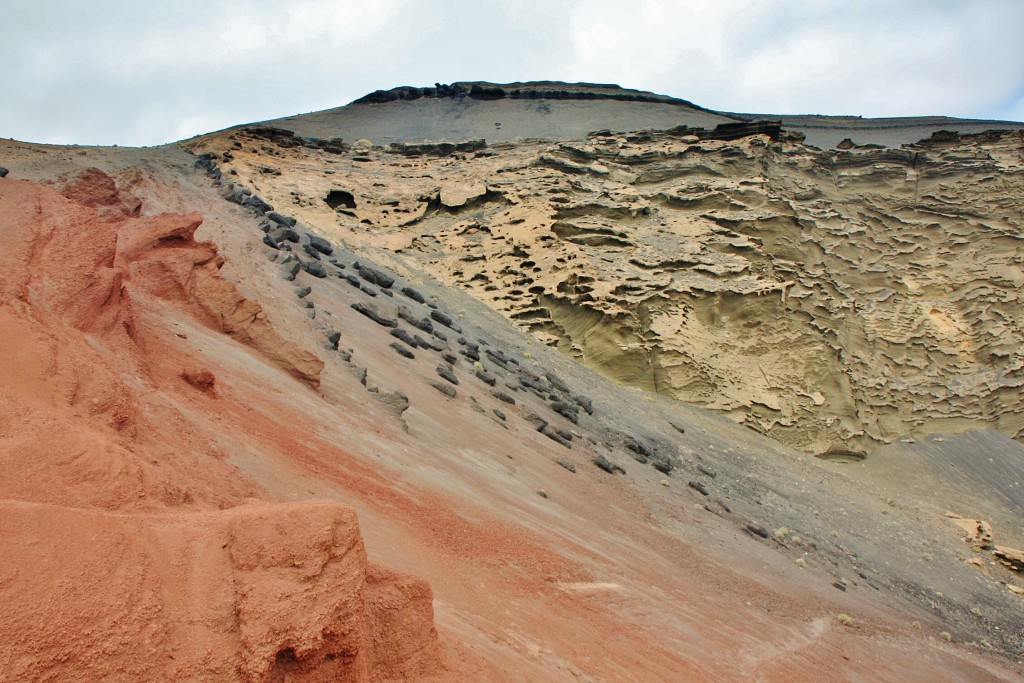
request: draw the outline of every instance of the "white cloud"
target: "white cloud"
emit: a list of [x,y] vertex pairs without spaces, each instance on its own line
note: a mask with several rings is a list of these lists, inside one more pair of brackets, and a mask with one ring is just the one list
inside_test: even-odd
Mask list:
[[152,144],[248,121],[337,106],[376,88],[478,79],[498,81],[551,79],[610,82],[678,96],[712,108],[769,113],[816,112],[873,115],[940,114],[1024,119],[1024,43],[1017,35],[1024,22],[1024,3],[1014,0],[774,0],[365,0],[183,0],[128,3],[121,0],[1,0],[0,11],[0,135],[40,141]]
[[850,113],[877,115],[947,114],[982,115],[1024,82],[1024,43],[1016,35],[1024,21],[1024,3],[990,0],[969,3],[861,0],[780,0],[774,3],[737,0],[620,3],[603,0],[589,0],[575,4],[571,33],[576,55],[573,72],[580,80],[607,73],[618,81],[680,96],[708,106],[732,111]]

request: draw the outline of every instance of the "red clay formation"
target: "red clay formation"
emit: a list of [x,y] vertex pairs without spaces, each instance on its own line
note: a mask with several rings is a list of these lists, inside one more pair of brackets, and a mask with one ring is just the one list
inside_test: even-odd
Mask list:
[[[425,676],[440,670],[430,587],[422,580],[368,563],[354,511],[336,502],[242,503],[261,492],[222,457],[175,406],[171,369],[180,363],[159,338],[172,321],[157,316],[178,313],[237,339],[310,386],[317,386],[320,361],[276,336],[258,305],[243,298],[218,272],[222,262],[213,245],[192,239],[201,217],[164,214],[150,218],[99,213],[87,207],[123,204],[107,192],[114,182],[93,168],[65,194],[26,182],[5,182],[0,189],[0,266],[4,271],[0,319],[8,359],[0,368],[0,549],[5,565],[0,593],[5,615],[0,660],[3,680],[248,680],[373,681]],[[187,369],[179,374],[189,385],[211,395],[216,381],[211,370]]]

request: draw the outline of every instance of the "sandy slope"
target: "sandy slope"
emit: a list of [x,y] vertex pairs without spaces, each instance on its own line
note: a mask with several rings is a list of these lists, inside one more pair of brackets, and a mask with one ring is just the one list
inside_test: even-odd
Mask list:
[[[801,143],[758,134],[725,141],[670,134],[597,134],[575,142],[538,141],[445,155],[400,147],[330,151],[249,129],[195,140],[195,149],[215,153],[227,176],[330,236],[394,251],[445,283],[471,293],[536,337],[613,380],[720,411],[734,420],[811,454],[853,451],[866,454],[903,437],[988,426],[1012,437],[1024,434],[1024,341],[1019,197],[1024,190],[1020,134],[1015,132],[930,141],[907,148],[820,152]],[[332,196],[347,197],[347,204],[333,205]]]
[[[616,387],[528,339],[476,301],[442,287],[383,252],[337,250],[329,278],[281,279],[281,254],[263,246],[256,218],[222,199],[185,150],[72,150],[1,143],[0,156],[13,174],[0,182],[0,256],[5,274],[0,312],[8,362],[0,368],[0,482],[5,556],[0,591],[9,610],[0,655],[0,676],[12,679],[194,678],[382,680],[399,677],[442,680],[1013,680],[1022,673],[1010,660],[937,636],[946,629],[965,642],[987,635],[1004,654],[1019,653],[1019,602],[992,578],[976,587],[973,570],[957,560],[958,536],[905,498],[898,508],[837,472],[706,413]],[[552,411],[549,399],[511,384],[515,374],[485,355],[480,363],[515,399],[514,406],[498,400],[465,357],[452,365],[461,382],[451,400],[434,389],[439,353],[417,348],[413,360],[395,354],[388,331],[349,306],[369,302],[391,315],[401,304],[428,316],[430,309],[400,294],[372,296],[344,281],[357,259],[378,261],[454,317],[468,339],[503,351],[540,376],[550,371],[593,400],[594,412],[573,424]],[[892,550],[899,534],[936,535],[934,569]],[[624,437],[642,438],[674,465],[668,474],[631,458]],[[93,190],[64,196],[33,181],[76,178],[88,166]],[[938,611],[905,587],[914,576],[922,585],[956,596]],[[531,412],[571,434],[569,449],[535,430]],[[988,593],[985,626],[960,617]],[[626,474],[608,475],[589,462],[601,453],[621,466]],[[367,566],[359,532],[371,558],[428,582]],[[330,330],[340,331],[343,355],[324,344]],[[741,531],[749,523],[767,527],[768,539]],[[708,498],[686,485],[689,480],[704,481]],[[447,329],[448,347],[456,353],[458,333]],[[313,289],[299,300],[296,285]]]
[[[485,139],[491,143],[516,142],[532,139],[580,139],[596,129],[626,132],[652,129],[663,130],[679,126],[711,129],[718,124],[755,119],[781,120],[787,128],[805,135],[808,144],[828,150],[847,140],[859,145],[877,145],[897,147],[927,138],[937,131],[954,131],[964,134],[975,134],[994,129],[1022,130],[1024,123],[967,119],[938,116],[874,118],[847,116],[751,114],[712,111],[683,100],[617,86],[548,82],[501,84],[466,82],[451,85],[461,93],[442,96],[431,95],[432,88],[401,87],[372,94],[350,105],[264,122],[310,138],[341,138],[350,143],[365,137],[380,145],[426,141]],[[473,86],[486,88],[480,93],[472,93]]]

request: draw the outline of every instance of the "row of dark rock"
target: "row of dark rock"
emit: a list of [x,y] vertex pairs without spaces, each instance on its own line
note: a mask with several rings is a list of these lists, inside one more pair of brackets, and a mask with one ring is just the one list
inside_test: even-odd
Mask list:
[[[339,259],[331,258],[335,248],[329,241],[308,231],[298,229],[298,221],[293,217],[281,214],[246,189],[229,185],[225,199],[247,207],[266,219],[261,225],[264,245],[285,254],[277,259],[285,279],[294,280],[301,270],[320,279],[332,273],[373,298],[380,292],[392,297],[396,278],[380,269],[357,261],[351,263],[353,274]],[[474,365],[473,376],[492,389],[492,395],[498,400],[509,405],[517,405],[516,399],[505,390],[531,392],[547,403],[551,410],[572,424],[578,424],[582,413],[593,416],[594,408],[591,398],[573,392],[565,381],[550,371],[538,374],[522,366],[519,361],[501,350],[460,336],[458,354]],[[408,300],[430,308],[429,315],[417,315],[409,306],[397,305],[395,317],[383,313],[375,304],[368,302],[353,302],[351,308],[389,330],[395,340],[388,346],[405,358],[414,359],[417,348],[441,353],[443,362],[436,367],[436,373],[445,383],[430,383],[442,393],[454,399],[460,381],[454,371],[459,357],[450,352],[446,336],[439,326],[461,335],[462,329],[449,314],[441,310],[411,286],[402,286],[399,290]],[[649,464],[666,474],[673,470],[673,462],[658,446],[629,435],[620,435],[622,445],[638,462]],[[524,416],[539,432],[567,448],[571,448],[575,435],[532,412]],[[213,154],[203,154],[197,159],[196,166],[218,181],[222,182]],[[626,471],[601,454],[592,461],[596,466],[610,473]],[[498,368],[509,376],[501,389],[497,387],[498,378],[483,365],[484,358],[494,368]],[[339,332],[331,330],[326,333],[326,348],[337,350],[341,337]],[[296,296],[303,301],[312,290],[307,285],[296,288]],[[428,336],[407,331],[398,324],[402,321]],[[303,302],[311,309],[312,302]],[[325,258],[330,270],[322,263]],[[496,415],[504,421],[506,416]]]
[[266,140],[280,147],[286,148],[303,147],[322,150],[329,153],[340,154],[347,152],[349,148],[345,145],[342,138],[332,138],[324,139],[303,137],[290,130],[269,126],[252,126],[241,129],[241,133],[253,138]]
[[387,148],[388,152],[407,157],[418,157],[425,156],[446,157],[456,153],[468,153],[479,152],[487,148],[487,142],[482,139],[473,139],[468,141],[454,142],[392,143]]
[[479,100],[521,99],[580,100],[610,100],[614,101],[664,103],[700,108],[690,102],[668,97],[626,90],[614,84],[583,84],[577,88],[567,87],[563,84],[514,86],[502,86],[485,83],[459,83],[447,84],[435,83],[434,87],[401,86],[387,90],[376,90],[356,100],[351,104],[382,104],[401,100],[410,101],[425,98],[439,99],[468,97]]
[[[581,414],[593,415],[594,407],[590,398],[573,392],[564,380],[550,371],[538,374],[521,366],[518,360],[499,349],[459,336],[457,354],[449,351],[448,338],[439,327],[461,334],[461,329],[448,314],[438,308],[412,287],[403,286],[398,289],[408,300],[431,308],[429,315],[418,314],[408,305],[397,305],[394,316],[384,313],[373,303],[355,302],[350,305],[353,309],[389,330],[389,334],[396,338],[388,346],[403,357],[414,360],[416,348],[441,353],[441,362],[434,370],[442,382],[431,382],[431,386],[449,398],[455,398],[460,381],[456,373],[459,356],[473,364],[473,376],[492,388],[491,396],[508,405],[518,405],[516,398],[509,393],[523,390],[531,392],[546,402],[551,410],[573,424],[578,424]],[[608,442],[609,449],[620,445],[638,461],[667,474],[675,468],[672,458],[665,454],[666,447],[628,434],[618,434],[619,444]],[[360,278],[350,274],[345,276],[349,281],[372,283],[387,292],[396,286],[395,277],[381,270],[356,261],[351,266]],[[579,436],[559,427],[531,411],[523,417],[538,431],[566,448],[572,448],[572,441]],[[596,466],[609,473],[624,473],[625,469],[600,454],[592,461]],[[485,359],[492,368],[506,373],[506,381],[498,388],[499,377],[482,365]],[[401,326],[403,322],[422,333],[412,332]],[[339,334],[329,341],[336,347]],[[304,294],[308,288],[300,288],[296,294]],[[495,414],[504,422],[507,416]]]
[[217,164],[215,155],[208,152],[197,156],[194,166],[203,171],[214,180],[215,184],[223,186],[222,196],[229,201],[249,209],[259,217],[273,212],[273,207],[257,195],[254,195],[250,189],[236,185],[224,179],[222,171]]
[[[626,135],[627,141],[638,144],[651,142],[659,135],[668,135],[674,137],[695,137],[702,141],[731,141],[757,135],[765,135],[774,141],[803,142],[806,135],[797,131],[785,129],[780,120],[752,120],[721,123],[711,130],[683,125],[661,131],[655,130],[634,132]],[[614,137],[620,134],[607,129],[588,132],[588,138],[603,138]]]
[[[431,308],[429,315],[420,315],[405,305],[398,305],[394,316],[384,313],[373,303],[355,302],[350,305],[353,309],[389,330],[389,334],[397,339],[388,346],[407,358],[415,358],[414,349],[421,348],[441,353],[441,362],[434,370],[442,382],[431,382],[433,387],[450,398],[456,397],[456,387],[462,384],[455,370],[460,356],[473,365],[472,374],[483,383],[492,388],[492,395],[498,400],[509,405],[517,405],[517,401],[506,389],[513,392],[528,389],[549,403],[553,411],[576,424],[581,411],[593,415],[593,404],[589,398],[573,394],[565,382],[549,371],[542,376],[519,366],[519,361],[481,341],[475,341],[459,336],[457,354],[448,350],[447,339],[440,327],[461,335],[462,329],[449,314],[428,303]],[[525,417],[538,431],[569,449],[575,436],[572,432],[557,427],[533,412]],[[380,286],[393,287],[395,278],[377,269],[370,268],[357,262],[355,266],[362,277]],[[411,287],[402,287],[400,291],[412,301],[424,304],[425,298]],[[483,364],[484,359],[495,369],[499,369],[508,376],[502,387],[498,387],[499,378]],[[406,330],[399,321],[430,336],[425,336]]]
[[[273,206],[248,189],[225,180],[213,154],[208,152],[197,156],[194,166],[211,177],[216,185],[222,186],[222,195],[226,200],[248,209],[255,215],[266,219],[260,224],[264,244],[278,251],[291,252],[278,260],[283,277],[288,280],[294,280],[300,269],[318,278],[326,278],[329,270],[321,261],[321,257],[333,255],[334,247],[329,241],[308,231],[298,229],[298,222],[296,218],[275,211]],[[339,270],[344,270],[344,265],[333,259],[329,263]]]

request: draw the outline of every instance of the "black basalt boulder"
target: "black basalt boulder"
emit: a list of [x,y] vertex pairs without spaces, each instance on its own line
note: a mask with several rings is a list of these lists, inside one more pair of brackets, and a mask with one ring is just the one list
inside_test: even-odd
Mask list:
[[352,308],[380,325],[387,327],[394,328],[398,326],[397,320],[388,317],[380,313],[374,304],[366,304],[359,302],[350,304]]

